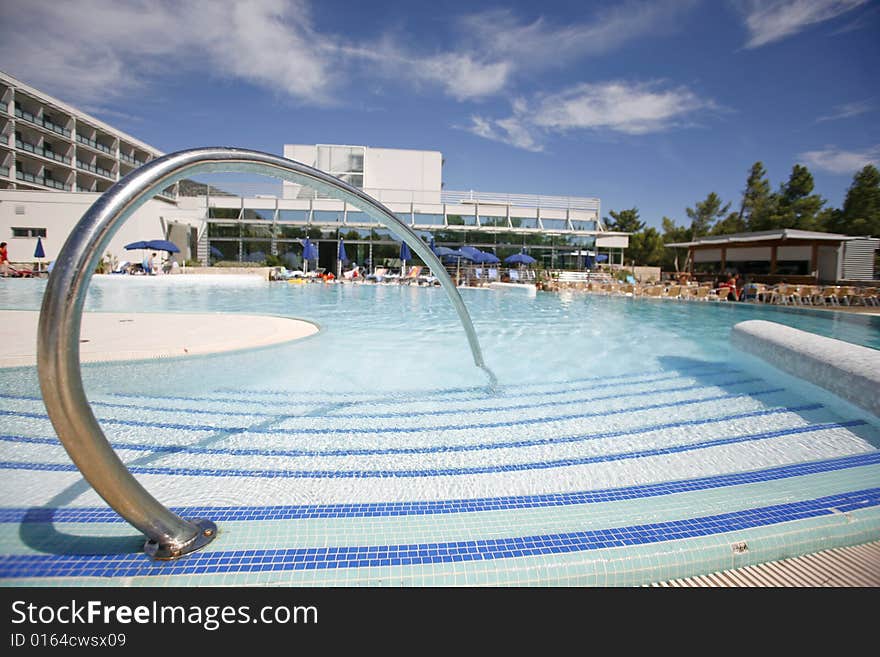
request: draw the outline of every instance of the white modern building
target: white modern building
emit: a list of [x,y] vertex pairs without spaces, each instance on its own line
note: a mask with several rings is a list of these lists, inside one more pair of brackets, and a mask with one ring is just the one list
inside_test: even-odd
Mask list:
[[[575,267],[583,264],[582,253],[600,250],[610,252],[614,261],[628,245],[628,235],[606,231],[601,221],[601,206],[598,198],[445,190],[442,178],[443,154],[435,150],[412,150],[329,144],[288,144],[283,147],[284,156],[334,175],[376,198],[417,231],[440,246],[458,247],[466,244],[495,251],[499,258],[526,249],[547,267]],[[0,241],[7,241],[12,262],[31,262],[38,237],[49,261],[56,257],[73,226],[92,203],[115,182],[162,152],[67,104],[0,72]],[[177,260],[198,260],[202,263],[260,261],[275,255],[295,266],[302,252],[301,239],[308,236],[318,246],[322,266],[331,266],[342,237],[353,259],[370,265],[396,256],[399,242],[386,230],[356,207],[286,181],[273,183],[268,193],[236,192],[222,183],[179,185],[166,189],[142,207],[115,236],[107,251],[120,261],[139,257],[124,250],[124,245],[138,240],[171,239],[181,250]]]

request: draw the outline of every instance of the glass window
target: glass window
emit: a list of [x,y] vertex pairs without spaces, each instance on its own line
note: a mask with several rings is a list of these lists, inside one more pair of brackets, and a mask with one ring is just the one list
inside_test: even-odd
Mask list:
[[278,237],[282,239],[300,239],[305,237],[306,235],[305,227],[279,224],[278,229]]
[[12,227],[12,237],[29,238],[39,237],[46,238],[46,228],[23,227]]
[[227,223],[208,222],[208,237],[215,237],[236,238],[240,236],[241,227],[238,223],[229,224]]
[[337,176],[340,180],[358,188],[363,188],[363,174],[355,173],[356,174],[348,173],[344,173]]
[[237,240],[233,241],[212,241],[209,242],[209,248],[210,258],[214,261],[238,261],[239,243]]
[[542,218],[541,221],[545,229],[552,230],[565,230],[568,228],[566,220],[562,219],[550,219]]
[[255,219],[269,221],[274,221],[274,216],[275,212],[274,209],[255,209],[245,208],[243,212],[243,219]]
[[270,253],[270,243],[263,241],[242,241],[242,258],[244,262],[264,263],[268,254]]
[[273,235],[272,226],[270,225],[266,225],[243,223],[242,226],[242,236],[250,238],[258,238],[271,239]]
[[233,219],[238,219],[240,215],[240,208],[230,208],[210,207],[208,213],[208,218]]
[[306,223],[308,220],[309,210],[279,210],[278,220],[281,222],[287,222]]
[[538,228],[537,218],[531,217],[511,217],[511,226],[515,228]]
[[346,221],[349,223],[356,223],[369,224],[373,222],[372,218],[364,212],[355,210],[348,210]]
[[313,222],[317,223],[330,224],[342,223],[343,217],[343,210],[336,211],[314,210],[313,213]]
[[779,275],[810,275],[809,262],[805,260],[788,260],[786,261],[777,261],[775,274]]
[[420,225],[437,225],[442,226],[444,223],[442,214],[425,214],[416,212],[415,215],[415,224]]

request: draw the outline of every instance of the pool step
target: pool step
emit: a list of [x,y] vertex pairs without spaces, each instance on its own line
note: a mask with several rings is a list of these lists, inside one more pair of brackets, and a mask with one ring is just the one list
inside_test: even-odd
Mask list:
[[835,548],[797,557],[698,576],[653,583],[647,586],[661,587],[880,587],[880,540],[869,543],[846,547]]

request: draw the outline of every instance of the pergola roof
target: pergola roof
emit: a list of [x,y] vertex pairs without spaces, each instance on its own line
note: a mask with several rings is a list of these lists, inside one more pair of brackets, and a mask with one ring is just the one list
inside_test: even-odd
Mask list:
[[690,242],[674,243],[665,244],[668,247],[710,247],[730,244],[771,241],[800,240],[837,242],[858,239],[851,236],[814,231],[808,231],[792,229],[781,229],[775,230],[702,237]]

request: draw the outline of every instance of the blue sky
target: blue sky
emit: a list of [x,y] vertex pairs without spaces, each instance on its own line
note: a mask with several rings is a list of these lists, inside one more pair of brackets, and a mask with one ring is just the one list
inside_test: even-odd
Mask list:
[[704,0],[509,2],[504,3],[387,1],[221,0],[6,0],[0,4],[0,69],[165,151],[208,145],[230,145],[281,153],[283,143],[336,143],[443,151],[445,188],[601,197],[604,212],[637,206],[648,225],[659,226],[662,215],[685,223],[684,209],[714,191],[737,206],[750,164],[762,159],[774,188],[787,179],[794,163],[807,164],[816,179],[816,191],[838,208],[856,170],[880,157],[880,0]]

